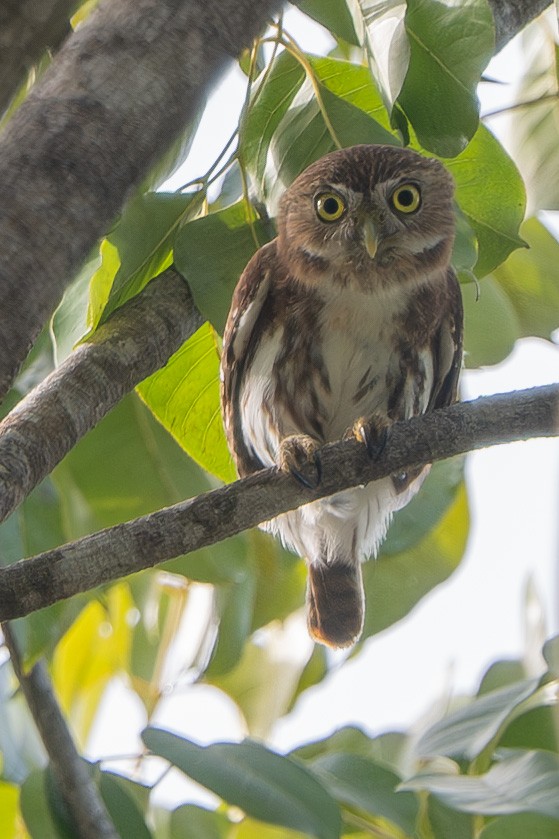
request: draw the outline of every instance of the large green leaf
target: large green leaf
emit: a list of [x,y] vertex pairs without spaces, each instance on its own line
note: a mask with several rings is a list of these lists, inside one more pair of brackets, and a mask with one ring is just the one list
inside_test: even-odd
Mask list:
[[484,694],[465,706],[443,718],[428,729],[419,740],[415,748],[419,757],[431,757],[439,755],[460,759],[472,760],[492,743],[525,704],[526,700],[534,695],[538,684],[538,680],[527,680]]
[[206,671],[208,679],[228,673],[240,660],[245,643],[250,633],[255,592],[255,580],[252,569],[248,566],[245,576],[238,582],[234,584],[221,586],[216,592],[216,612],[219,622],[219,631],[216,644]]
[[258,247],[266,243],[274,234],[271,225],[258,219],[250,206],[242,200],[231,206],[185,224],[176,235],[174,250],[174,261],[177,268],[187,280],[198,308],[217,330],[222,334],[228,312],[233,290],[243,270]]
[[500,284],[499,285],[491,274],[481,280],[478,287],[472,283],[462,285],[462,294],[464,309],[464,360],[466,367],[471,368],[496,364],[506,358],[512,350],[516,341],[521,335],[519,320],[512,303]]
[[477,236],[479,251],[475,272],[478,277],[483,277],[495,268],[514,250],[526,245],[517,233],[524,216],[525,194],[522,180],[515,165],[496,139],[484,126],[480,126],[463,152],[453,159],[443,161],[456,181],[456,198],[464,215]]
[[320,839],[338,839],[340,831],[340,815],[337,805],[324,788],[309,772],[292,759],[278,755],[258,743],[246,740],[240,744],[224,743],[201,747],[168,731],[148,727],[142,734],[143,741],[151,751],[165,758],[195,780],[210,789],[224,800],[239,807],[251,817],[305,832]]
[[405,26],[410,46],[409,64],[398,102],[413,126],[416,135],[424,148],[443,157],[453,157],[460,153],[475,133],[478,125],[478,103],[476,91],[482,72],[492,55],[494,48],[493,16],[486,0],[461,0],[457,3],[440,0],[407,0]]
[[506,295],[516,314],[520,336],[535,336],[549,339],[553,331],[559,327],[559,244],[555,238],[537,218],[531,218],[526,221],[520,230],[530,249],[514,251],[505,262],[494,270],[492,276]]
[[52,814],[45,782],[46,775],[45,770],[37,770],[29,775],[21,788],[20,803],[21,813],[31,839],[68,839],[67,835],[61,831]]
[[464,553],[469,529],[468,505],[465,488],[463,484],[458,490],[452,503],[439,523],[422,539],[409,549],[393,555],[382,556],[365,564],[363,570],[367,606],[365,619],[364,638],[381,631],[406,615],[427,592],[446,579],[457,567]]
[[[143,814],[147,805],[148,787],[142,787],[123,777],[111,772],[101,772],[99,778],[99,789],[111,819],[121,839],[151,839],[152,834],[146,825]],[[139,806],[140,795],[144,797],[144,806]]]
[[413,835],[419,808],[416,797],[410,793],[397,792],[396,788],[400,782],[400,777],[388,769],[366,758],[350,754],[338,753],[325,755],[313,761],[310,766],[331,794],[338,802],[351,809],[355,809],[376,817],[380,816],[399,826],[406,834]]
[[137,391],[155,416],[186,452],[207,471],[226,482],[236,479],[235,469],[227,445],[223,428],[220,405],[219,358],[216,332],[207,322],[170,358],[166,365],[139,385]]
[[365,42],[371,70],[388,109],[391,112],[402,87],[408,67],[410,55],[410,47],[404,23],[406,4],[403,0],[358,0],[365,27]]
[[[105,320],[109,314],[129,299],[139,293],[149,280],[168,267],[172,260],[173,239],[177,229],[199,203],[198,193],[183,194],[147,193],[136,197],[129,202],[122,216],[107,239],[110,249],[110,266],[103,264],[93,277],[91,285],[92,304],[90,308],[90,326],[95,329],[100,319]],[[115,260],[115,251],[118,256]]]
[[488,815],[500,815],[527,812],[540,814],[559,820],[559,756],[550,752],[536,751],[513,751],[491,767],[485,774],[478,776],[431,774],[420,774],[402,784],[402,790],[425,790],[436,796],[448,806],[464,812]]

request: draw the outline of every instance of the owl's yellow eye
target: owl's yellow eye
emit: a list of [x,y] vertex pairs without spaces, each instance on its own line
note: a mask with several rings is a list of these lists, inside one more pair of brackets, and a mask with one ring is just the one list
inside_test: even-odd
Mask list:
[[331,222],[338,220],[344,213],[346,209],[346,205],[341,196],[333,192],[326,192],[318,194],[315,198],[315,209],[318,216],[322,221]]
[[410,183],[401,185],[395,189],[391,196],[391,202],[393,206],[398,212],[410,214],[414,212],[419,208],[421,201],[420,190],[413,184]]

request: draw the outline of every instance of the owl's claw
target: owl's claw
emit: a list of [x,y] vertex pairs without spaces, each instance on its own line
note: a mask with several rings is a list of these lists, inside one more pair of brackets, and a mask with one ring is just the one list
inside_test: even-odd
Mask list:
[[[283,440],[280,447],[279,466],[282,471],[290,473],[304,486],[309,489],[316,489],[320,484],[322,477],[322,464],[319,449],[319,443],[308,435],[301,434],[288,437]],[[314,465],[315,475],[312,479],[301,470],[310,464]]]
[[388,439],[388,431],[391,423],[387,418],[379,414],[375,414],[368,418],[362,417],[356,420],[351,430],[351,435],[359,442],[364,444],[371,460],[377,460],[382,455]]

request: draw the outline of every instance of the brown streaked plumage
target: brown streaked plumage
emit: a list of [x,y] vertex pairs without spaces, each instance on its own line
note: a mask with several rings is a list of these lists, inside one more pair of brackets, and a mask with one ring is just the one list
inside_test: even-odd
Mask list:
[[[453,181],[441,164],[409,150],[386,146],[362,145],[329,154],[306,169],[284,193],[277,222],[278,237],[255,254],[238,282],[225,331],[222,361],[222,407],[228,441],[241,476],[273,464],[297,474],[300,463],[314,458],[321,445],[353,432],[373,452],[380,435],[389,424],[455,401],[462,354],[462,310],[460,290],[450,262],[454,234]],[[364,601],[360,562],[377,551],[394,511],[404,506],[419,488],[428,471],[427,467],[343,492],[277,517],[264,526],[309,562],[308,623],[312,638],[335,648],[354,644],[363,629]]]

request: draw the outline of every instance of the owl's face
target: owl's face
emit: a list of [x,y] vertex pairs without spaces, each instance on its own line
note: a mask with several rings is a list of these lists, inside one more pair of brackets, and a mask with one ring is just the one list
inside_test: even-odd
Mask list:
[[390,146],[361,145],[331,153],[306,169],[293,183],[282,198],[278,223],[280,251],[287,254],[290,272],[307,283],[327,269],[335,275],[343,276],[345,285],[353,280],[362,288],[390,282],[419,273],[424,274],[432,255],[437,264],[448,263],[454,235],[453,186],[452,178],[438,161],[425,158],[410,150]]

